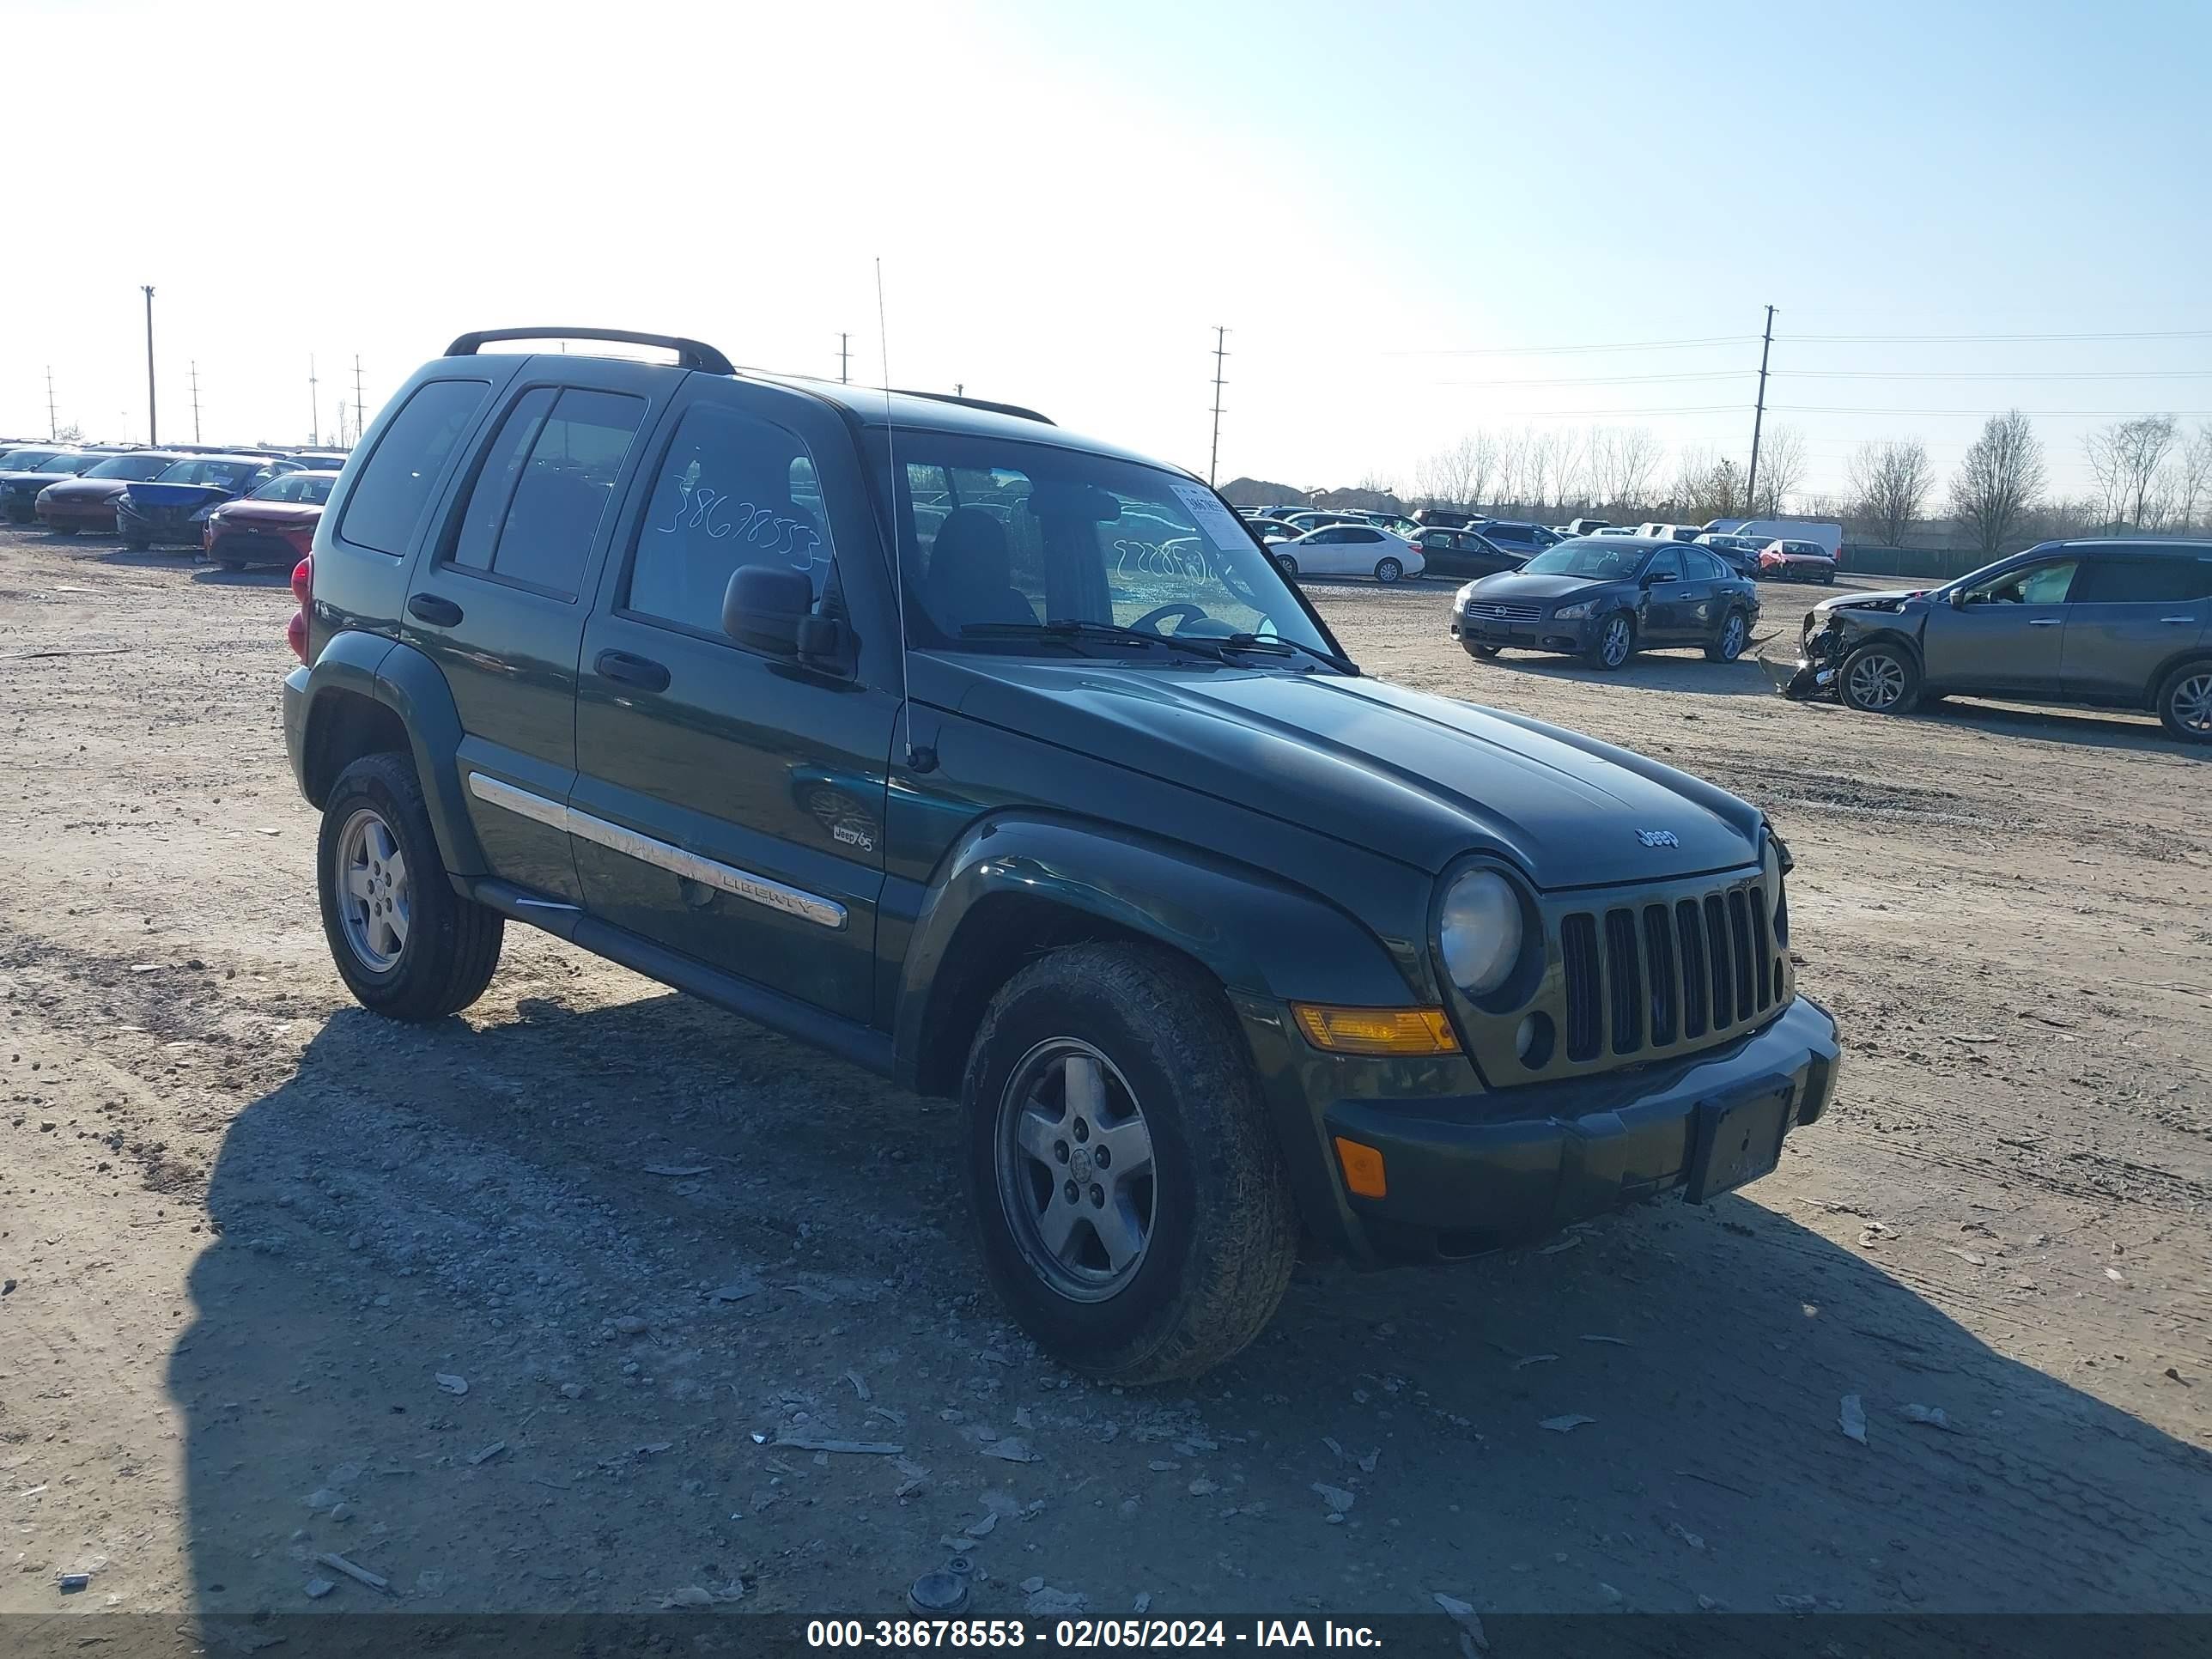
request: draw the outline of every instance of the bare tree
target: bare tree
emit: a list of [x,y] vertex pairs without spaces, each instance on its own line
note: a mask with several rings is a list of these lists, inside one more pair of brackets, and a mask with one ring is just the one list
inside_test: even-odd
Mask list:
[[1869,441],[1860,446],[1849,464],[1852,514],[1863,520],[1882,545],[1902,546],[1911,524],[1921,518],[1933,483],[1932,466],[1923,444],[1916,440]]
[[2160,475],[2179,435],[2177,422],[2169,415],[2118,421],[2090,434],[2084,441],[2087,459],[2105,501],[2111,528],[2126,525],[2140,529],[2154,527],[2166,514],[2160,485],[2172,480]]
[[1469,501],[1469,441],[1464,438],[1450,448],[1435,453],[1420,462],[1415,471],[1415,487],[1428,506],[1462,507]]
[[1778,425],[1769,429],[1760,447],[1756,500],[1747,500],[1746,510],[1752,517],[1781,518],[1786,499],[1796,491],[1803,481],[1807,466],[1806,442],[1802,428]]
[[1663,446],[1648,428],[1600,428],[1594,440],[1593,482],[1598,501],[1614,511],[1641,514],[1649,508],[1653,479],[1664,456]]
[[2027,418],[2016,409],[2002,416],[1991,416],[1966,453],[1949,488],[1953,510],[1960,525],[1986,557],[1995,557],[2016,534],[2042,497],[2046,475],[2042,447]]
[[1477,507],[1488,501],[1498,463],[1498,441],[1487,430],[1479,429],[1471,438],[1462,441],[1468,450],[1468,479],[1467,502],[1470,507]]
[[2203,424],[2169,464],[2172,481],[2168,490],[2174,523],[2185,529],[2197,524],[2200,507],[2212,516],[2212,423]]

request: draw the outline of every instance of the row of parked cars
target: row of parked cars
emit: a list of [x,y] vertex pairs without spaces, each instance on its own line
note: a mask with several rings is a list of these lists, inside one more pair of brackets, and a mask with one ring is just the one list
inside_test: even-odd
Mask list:
[[1841,526],[1812,521],[1716,520],[1702,526],[1653,522],[1626,526],[1584,517],[1557,527],[1439,508],[1422,508],[1411,516],[1378,511],[1303,508],[1277,505],[1238,509],[1288,574],[1371,575],[1383,583],[1420,574],[1479,577],[1521,568],[1532,556],[1565,540],[1587,537],[1681,542],[1701,546],[1735,574],[1753,580],[1796,580],[1832,583],[1841,563]]
[[15,524],[37,523],[65,538],[85,533],[118,535],[134,551],[181,544],[235,570],[254,563],[293,563],[308,552],[315,524],[346,457],[340,451],[211,448],[198,446],[150,447],[115,445],[64,446],[47,444],[0,446],[0,516]]

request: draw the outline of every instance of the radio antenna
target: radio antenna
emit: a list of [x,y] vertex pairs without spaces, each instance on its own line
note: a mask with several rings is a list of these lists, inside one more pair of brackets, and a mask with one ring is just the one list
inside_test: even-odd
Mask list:
[[903,580],[899,488],[900,476],[896,457],[894,416],[890,376],[889,372],[886,313],[881,259],[879,255],[874,260],[878,305],[879,348],[885,406],[885,438],[890,482],[889,507],[894,572],[894,606],[897,620],[901,679],[901,726],[905,763],[910,769],[916,761],[912,727],[912,704],[908,688],[908,653],[906,609],[907,593]]

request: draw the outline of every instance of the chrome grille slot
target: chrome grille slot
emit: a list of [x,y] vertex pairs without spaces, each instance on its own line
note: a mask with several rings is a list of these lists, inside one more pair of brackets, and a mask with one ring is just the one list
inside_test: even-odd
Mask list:
[[1708,1029],[1708,999],[1709,981],[1700,907],[1696,900],[1684,899],[1675,906],[1681,962],[1685,1006],[1682,1034],[1692,1040],[1704,1036]]
[[1753,949],[1748,924],[1748,915],[1744,890],[1738,889],[1729,891],[1727,900],[1730,927],[1729,938],[1735,961],[1735,981],[1738,1020],[1747,1020],[1754,1011]]
[[1734,1023],[1735,1001],[1732,969],[1733,957],[1728,937],[1725,900],[1721,894],[1712,894],[1704,900],[1707,957],[1711,969],[1712,993],[1712,1028],[1717,1030]]
[[1601,1045],[1602,1008],[1600,965],[1595,919],[1586,913],[1565,916],[1561,926],[1561,945],[1566,979],[1566,1057],[1571,1060],[1587,1060],[1596,1057]]
[[1611,1047],[1615,1054],[1634,1053],[1643,1042],[1641,965],[1635,912],[1626,908],[1610,910],[1606,916],[1607,972]]
[[1656,1048],[1669,1046],[1677,1040],[1680,1004],[1675,972],[1675,950],[1670,911],[1665,904],[1647,905],[1644,912],[1645,959],[1648,979],[1651,1044]]

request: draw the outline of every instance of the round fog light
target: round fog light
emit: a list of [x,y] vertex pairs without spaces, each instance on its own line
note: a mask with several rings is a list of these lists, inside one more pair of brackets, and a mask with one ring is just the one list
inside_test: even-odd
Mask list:
[[1548,1016],[1540,1012],[1525,1016],[1516,1029],[1515,1042],[1517,1057],[1530,1069],[1539,1069],[1549,1060],[1553,1045],[1553,1025]]

